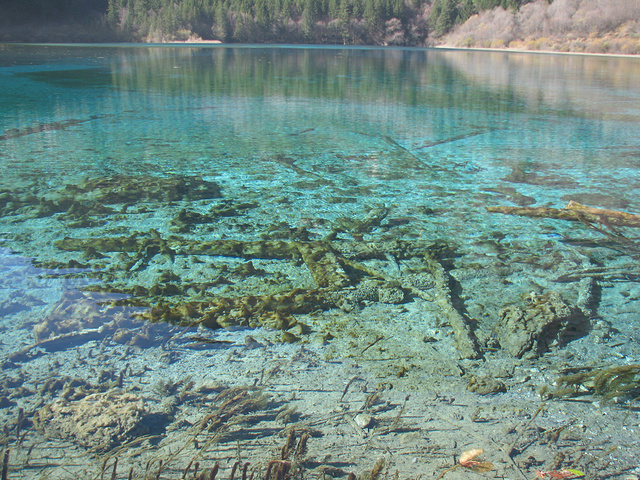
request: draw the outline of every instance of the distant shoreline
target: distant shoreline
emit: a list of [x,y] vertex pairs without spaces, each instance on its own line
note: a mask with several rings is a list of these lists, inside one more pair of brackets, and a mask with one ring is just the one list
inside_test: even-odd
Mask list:
[[[464,51],[527,53],[572,55],[585,56],[615,57],[628,58],[640,58],[640,54],[605,53],[589,52],[573,52],[550,50],[533,50],[514,48],[495,48],[473,47],[460,47],[443,45],[431,46],[396,46],[374,45],[348,45],[326,44],[308,44],[308,46],[320,47],[325,46],[331,47],[368,48],[402,48],[447,50]],[[175,41],[157,42],[157,44],[210,44],[231,46],[236,45],[284,46],[289,46],[289,44],[269,43],[246,44],[226,43],[219,40],[186,40],[182,41]],[[290,44],[303,47],[307,44]]]
[[51,42],[38,42],[0,41],[0,45],[57,45],[72,46],[107,45],[111,46],[126,45],[152,46],[157,45],[190,45],[194,46],[203,45],[217,45],[233,47],[233,46],[288,47],[293,46],[302,48],[307,47],[356,48],[380,48],[399,49],[403,48],[416,49],[426,49],[460,51],[485,52],[520,53],[533,54],[560,55],[626,58],[640,58],[640,54],[605,53],[589,52],[577,52],[550,50],[533,50],[514,48],[463,47],[442,45],[430,46],[396,46],[374,45],[349,45],[327,44],[300,44],[266,43],[245,44],[235,43],[226,43],[219,40],[174,40],[176,41],[153,42]]
[[493,48],[471,47],[456,47],[452,46],[438,45],[439,46],[427,47],[430,48],[444,50],[469,51],[503,52],[516,53],[550,54],[564,55],[585,56],[611,57],[630,58],[640,58],[640,55],[636,54],[608,53],[584,52],[574,52],[550,50],[532,50],[512,48]]
[[[605,53],[589,52],[573,52],[550,50],[533,50],[513,48],[494,48],[472,47],[460,47],[441,45],[424,47],[416,46],[396,46],[374,45],[348,45],[326,44],[308,44],[308,46],[320,47],[325,46],[337,48],[342,46],[352,48],[401,48],[449,50],[462,51],[474,51],[522,53],[541,54],[552,54],[607,57],[634,58],[640,58],[640,54]],[[217,40],[185,40],[183,41],[176,41],[158,42],[158,44],[210,44],[231,46],[240,44],[227,43]],[[242,45],[279,46],[287,46],[290,44],[279,44],[259,43],[257,44],[241,44]],[[302,47],[307,46],[304,44],[291,44]]]

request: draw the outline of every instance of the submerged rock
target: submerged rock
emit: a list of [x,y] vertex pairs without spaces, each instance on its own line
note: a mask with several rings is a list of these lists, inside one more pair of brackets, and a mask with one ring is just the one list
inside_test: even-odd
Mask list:
[[536,358],[547,350],[551,344],[572,333],[577,333],[587,319],[580,309],[568,305],[556,291],[543,294],[531,292],[527,297],[525,306],[511,305],[507,306],[499,312],[499,319],[495,330],[501,347],[514,357]]
[[149,413],[148,408],[140,397],[130,393],[125,393],[118,389],[113,389],[107,392],[93,394],[76,401],[58,400],[38,410],[33,418],[34,428],[48,437],[68,439],[73,439],[82,446],[98,450],[108,450],[145,433],[144,420]]
[[34,326],[33,332],[36,342],[40,343],[62,335],[80,335],[84,332],[91,331],[106,333],[109,329],[115,329],[119,323],[131,323],[130,317],[136,310],[130,307],[111,306],[103,304],[116,296],[107,294],[90,292],[67,291],[59,302],[57,302],[46,316]]
[[502,393],[508,391],[505,385],[502,381],[490,376],[471,376],[467,386],[467,390],[483,395],[487,395],[497,393]]

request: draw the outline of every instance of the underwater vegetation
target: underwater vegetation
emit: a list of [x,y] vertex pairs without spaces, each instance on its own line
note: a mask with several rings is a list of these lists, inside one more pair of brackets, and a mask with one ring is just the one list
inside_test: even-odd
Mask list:
[[[362,468],[358,474],[331,463],[325,463],[330,458],[314,447],[322,432],[303,421],[300,427],[286,425],[278,430],[277,441],[263,446],[261,454],[242,452],[239,442],[235,458],[227,462],[227,475],[223,474],[222,461],[211,457],[206,451],[222,442],[233,440],[233,431],[242,432],[242,425],[252,424],[260,417],[271,416],[275,410],[266,397],[258,389],[246,387],[233,387],[220,390],[214,400],[217,406],[194,423],[181,438],[179,447],[164,455],[154,455],[142,462],[138,454],[134,455],[135,464],[131,466],[127,453],[155,437],[143,434],[107,451],[92,450],[100,456],[99,470],[91,473],[92,478],[165,479],[213,480],[220,478],[243,480],[257,479],[272,480],[287,480],[322,477],[327,478],[346,478],[350,480],[375,480],[385,478],[420,478],[425,467],[417,463],[409,477],[401,476],[389,458],[394,452],[386,452],[370,466]],[[555,443],[557,439],[549,438],[550,435],[559,435],[555,428],[545,432],[531,424],[546,409],[543,403],[528,419],[513,442],[507,443],[499,439],[483,438],[465,426],[447,418],[445,414],[438,414],[449,427],[456,427],[485,444],[485,448],[468,448],[459,453],[453,453],[454,462],[437,462],[437,456],[432,459],[436,463],[434,479],[439,480],[453,472],[462,470],[466,473],[485,474],[510,465],[512,474],[524,480],[531,479],[524,469],[533,465],[513,459],[520,453],[519,448],[527,449],[532,443],[531,435],[545,443]],[[567,458],[561,453],[543,468],[535,469],[536,478],[578,478],[601,470],[603,458],[585,458],[578,445],[578,453]],[[28,465],[30,461],[37,465],[37,458],[30,458],[32,446],[24,458],[25,447],[19,444],[14,448],[20,453],[11,465],[11,449],[5,447],[2,466],[2,479],[10,478],[8,474]],[[387,432],[407,430],[398,421],[403,414],[403,407]],[[185,383],[180,394],[189,399],[195,392]],[[485,452],[492,457],[501,457],[498,464],[482,458]]]
[[637,401],[640,397],[640,364],[635,364],[604,368],[592,368],[559,377],[556,382],[557,387],[553,392],[546,388],[541,391],[541,396],[549,398],[561,398],[591,395],[601,398],[604,403],[623,403]]
[[[211,329],[260,326],[283,331],[283,341],[295,342],[309,331],[295,316],[337,308],[350,312],[368,303],[403,304],[417,297],[438,308],[443,321],[452,329],[459,358],[480,358],[485,348],[501,348],[511,356],[534,358],[546,352],[552,344],[583,334],[593,312],[594,297],[593,276],[586,272],[561,281],[576,281],[580,291],[578,304],[574,306],[556,292],[530,293],[521,304],[508,303],[500,310],[492,337],[479,342],[476,332],[479,323],[469,315],[451,271],[457,247],[443,240],[377,239],[371,233],[398,224],[389,219],[389,207],[373,206],[360,217],[340,217],[321,223],[327,232],[321,239],[303,225],[266,225],[248,235],[244,230],[261,211],[260,202],[227,200],[217,183],[196,176],[144,177],[117,175],[85,179],[56,189],[34,185],[0,191],[0,213],[7,221],[20,222],[48,218],[85,235],[60,237],[53,242],[53,258],[36,257],[32,263],[53,278],[87,279],[80,292],[68,292],[33,329],[36,343],[51,349],[67,336],[111,331],[116,341],[133,345],[154,344],[145,333],[127,334],[127,329],[138,328],[141,321],[185,326],[200,326]],[[637,226],[637,216],[571,203],[565,210],[525,207],[487,207],[490,212],[569,219],[605,231],[628,249],[634,243],[617,229],[621,226]],[[222,223],[237,230],[238,235],[212,235]],[[294,168],[295,160],[278,154],[268,160]],[[168,207],[173,214],[158,216],[157,212]],[[129,228],[138,223],[148,225],[144,230]],[[29,353],[30,346],[18,352],[16,358]]]
[[[46,405],[36,412],[30,423],[25,417],[18,419],[14,434],[19,440],[16,450],[21,452],[18,461],[23,466],[15,465],[12,469],[27,469],[33,447],[26,452],[22,445],[31,427],[48,438],[58,438],[64,441],[71,440],[104,457],[100,478],[104,478],[108,469],[112,479],[118,477],[118,457],[128,449],[159,437],[158,422],[165,424],[170,422],[179,404],[207,400],[207,412],[184,433],[182,446],[166,457],[149,460],[144,466],[130,467],[127,478],[167,478],[162,474],[170,466],[174,471],[176,458],[192,457],[184,469],[182,479],[190,472],[192,478],[215,478],[219,468],[217,462],[211,469],[201,470],[199,460],[205,451],[213,445],[223,442],[233,429],[250,421],[253,416],[265,415],[275,418],[277,411],[270,403],[270,399],[256,387],[232,387],[206,386],[194,387],[194,382],[182,382],[176,385],[166,385],[176,398],[171,402],[172,395],[168,396],[163,412],[151,413],[143,399],[136,395],[115,387],[101,393],[86,394],[75,400],[59,399]],[[290,478],[302,469],[310,436],[310,431],[297,432],[293,429],[287,429],[286,443],[281,448],[279,458],[268,463],[264,479],[279,479]],[[5,447],[2,468],[2,479],[9,479],[10,463],[10,449]],[[238,468],[242,468],[242,478],[247,479],[249,463],[235,462],[231,474],[232,479]],[[251,478],[263,467],[260,463],[252,471]],[[1,440],[6,444],[6,435]]]
[[[125,266],[127,270],[147,263],[154,254],[162,254],[172,257],[184,255],[230,256],[248,260],[265,259],[287,259],[306,266],[314,283],[313,288],[297,288],[272,294],[222,298],[200,299],[176,304],[175,300],[166,303],[160,297],[166,293],[166,286],[155,285],[147,290],[136,288],[90,287],[94,291],[131,296],[114,304],[151,307],[139,316],[153,322],[162,321],[184,325],[201,325],[214,329],[236,325],[254,327],[259,325],[286,330],[297,325],[291,315],[336,307],[351,310],[359,300],[368,299],[385,303],[401,303],[409,294],[436,301],[454,330],[461,355],[467,358],[478,356],[477,345],[470,326],[453,304],[448,274],[435,256],[447,251],[441,244],[420,245],[399,241],[379,244],[371,242],[356,244],[352,242],[327,239],[314,241],[292,240],[241,241],[237,240],[196,241],[174,236],[164,240],[153,230],[149,235],[137,234],[127,237],[115,237],[100,239],[66,238],[55,243],[56,247],[66,251],[95,251],[104,255],[110,252],[135,252]],[[388,255],[401,259],[418,259],[422,269],[408,278],[394,277],[364,264],[364,260],[384,258]],[[190,284],[190,288],[206,293],[207,286]],[[436,293],[435,298],[430,291],[433,287]]]
[[[92,233],[90,237],[66,237],[55,241],[54,246],[64,255],[75,254],[63,261],[37,258],[33,265],[49,269],[52,276],[91,279],[84,292],[60,303],[34,329],[37,342],[51,341],[55,337],[102,327],[99,322],[108,318],[114,332],[125,327],[125,317],[182,325],[199,325],[212,329],[236,326],[262,326],[283,330],[287,341],[293,341],[305,332],[306,327],[298,323],[293,315],[338,307],[350,311],[363,301],[399,304],[414,296],[435,302],[453,329],[461,358],[475,358],[480,354],[470,321],[451,287],[452,279],[447,270],[447,258],[454,254],[454,248],[442,242],[382,241],[363,241],[362,236],[379,227],[388,214],[388,209],[375,207],[361,218],[338,217],[325,239],[312,239],[305,228],[281,228],[264,232],[268,239],[245,240],[229,238],[209,240],[191,234],[225,219],[244,217],[260,206],[257,202],[235,202],[221,200],[222,192],[216,183],[197,177],[137,177],[117,175],[82,180],[77,184],[43,192],[30,188],[0,191],[0,214],[14,221],[51,217],[74,229],[109,229],[109,224],[152,212],[160,204],[191,204],[206,200],[206,212],[180,207],[174,217],[158,227],[117,236]],[[212,276],[204,281],[184,281],[177,266],[209,262],[222,256],[247,262],[231,271],[216,267],[203,269]],[[308,273],[301,273],[302,283],[256,268],[253,261],[282,260],[295,267],[304,266]],[[372,264],[384,265],[392,257],[396,269],[399,261],[415,264],[410,274],[392,275]],[[241,294],[240,282],[263,278],[250,293]],[[168,265],[151,284],[148,277],[158,262]],[[146,285],[132,283],[144,274]],[[91,307],[90,301],[98,302],[100,307]],[[290,163],[277,156],[274,161]],[[351,235],[354,240],[338,237]],[[236,295],[220,293],[238,291]]]

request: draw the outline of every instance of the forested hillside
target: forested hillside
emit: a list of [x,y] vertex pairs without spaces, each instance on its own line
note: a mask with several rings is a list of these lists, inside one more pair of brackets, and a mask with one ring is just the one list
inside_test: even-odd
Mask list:
[[1,0],[0,5],[0,41],[119,41],[132,42],[213,41],[243,43],[305,43],[322,44],[431,46],[441,44],[461,47],[512,48],[613,53],[640,53],[640,0],[250,0],[64,0]]
[[196,37],[208,40],[218,40],[224,42],[263,43],[392,44],[396,45],[421,44],[428,34],[428,21],[429,5],[420,0],[185,0],[178,2],[171,0],[110,0],[107,22],[124,37],[154,41],[173,40],[183,40]]
[[476,13],[499,6],[515,9],[529,0],[276,0],[138,0],[109,0],[108,23],[124,37],[157,41],[196,38],[233,42],[308,43],[397,45],[424,45],[431,32],[431,37],[445,34],[455,25],[463,22]]
[[93,34],[97,40],[160,42],[166,41],[213,40],[224,42],[354,44],[387,45],[427,45],[429,39],[448,32],[455,24],[460,24],[474,14],[498,6],[515,9],[529,0],[235,0],[64,0],[3,0],[0,4],[0,40],[29,41],[90,41],[87,36]]

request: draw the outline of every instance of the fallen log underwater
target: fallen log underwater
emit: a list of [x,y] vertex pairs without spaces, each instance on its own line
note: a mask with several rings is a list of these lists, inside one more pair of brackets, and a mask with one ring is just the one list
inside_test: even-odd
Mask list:
[[575,221],[591,224],[597,224],[609,227],[640,227],[640,215],[619,211],[586,206],[571,200],[568,205],[562,209],[546,207],[516,207],[502,206],[486,207],[488,212],[533,217],[537,217]]
[[487,212],[531,217],[544,218],[581,222],[586,226],[608,237],[608,242],[594,241],[597,245],[613,249],[621,253],[635,257],[640,255],[640,238],[627,236],[619,228],[640,228],[640,215],[621,211],[586,206],[574,201],[570,201],[567,206],[561,209],[548,207],[522,207],[496,206],[486,207]]

